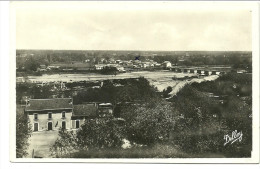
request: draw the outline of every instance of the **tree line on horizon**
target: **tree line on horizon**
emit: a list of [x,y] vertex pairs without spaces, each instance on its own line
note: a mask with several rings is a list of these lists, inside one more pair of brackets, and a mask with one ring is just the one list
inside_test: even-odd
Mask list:
[[153,54],[153,51],[149,54],[144,54],[144,52],[135,52],[121,51],[115,54],[111,51],[95,51],[91,52],[85,51],[31,51],[29,50],[23,51],[18,50],[16,55],[17,71],[26,71],[28,72],[32,71],[36,71],[40,65],[45,65],[47,66],[54,63],[65,63],[80,62],[84,63],[86,60],[92,64],[105,63],[112,59],[113,60],[135,60],[136,56],[142,61],[153,60],[159,63],[163,63],[165,61],[170,61],[174,65],[194,66],[217,65],[227,65],[232,66],[237,69],[238,68],[248,69],[248,70],[252,69],[252,52],[202,52],[184,52],[158,52],[158,54]]

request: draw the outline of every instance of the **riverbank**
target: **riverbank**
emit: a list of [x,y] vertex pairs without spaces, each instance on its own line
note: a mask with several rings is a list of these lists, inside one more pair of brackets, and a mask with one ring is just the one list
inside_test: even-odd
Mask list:
[[[157,71],[153,72],[147,71],[132,72],[124,73],[116,75],[104,75],[95,73],[81,74],[54,74],[50,75],[48,74],[44,74],[41,76],[28,76],[27,80],[30,82],[35,83],[61,82],[72,82],[87,81],[92,82],[108,80],[121,79],[135,78],[142,77],[146,78],[150,83],[152,85],[157,88],[158,91],[161,92],[169,86],[173,88],[172,92],[169,94],[172,96],[176,94],[179,90],[187,84],[189,84],[195,82],[200,83],[204,81],[212,81],[216,80],[219,76],[218,75],[200,76],[193,76],[196,74],[190,73],[178,73],[166,70],[162,71]],[[177,80],[183,78],[185,77],[189,77],[189,79],[185,80]]]

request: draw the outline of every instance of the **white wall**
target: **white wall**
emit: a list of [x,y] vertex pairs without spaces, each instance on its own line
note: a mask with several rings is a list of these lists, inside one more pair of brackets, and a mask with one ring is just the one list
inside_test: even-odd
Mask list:
[[[30,115],[29,116],[29,121],[32,126],[32,130],[34,130],[34,123],[38,123],[38,130],[41,131],[46,131],[48,128],[48,122],[52,122],[52,126],[53,130],[59,130],[60,127],[62,127],[62,121],[65,121],[66,123],[66,129],[71,129],[72,127],[71,120],[72,112],[66,112],[65,114],[65,118],[62,118],[62,110],[61,112],[55,113],[52,112],[52,119],[48,119],[48,115],[47,111],[46,114],[39,114],[38,112],[38,120],[34,120],[34,114]],[[57,125],[55,128],[56,123]],[[35,113],[37,113],[36,111]],[[57,123],[58,121],[58,124]]]

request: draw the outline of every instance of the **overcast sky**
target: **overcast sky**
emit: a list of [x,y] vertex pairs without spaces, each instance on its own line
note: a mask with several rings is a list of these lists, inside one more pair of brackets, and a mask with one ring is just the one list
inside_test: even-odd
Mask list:
[[219,7],[213,8],[206,6],[183,6],[176,7],[176,5],[155,2],[151,3],[109,3],[81,2],[73,3],[63,2],[63,4],[55,2],[47,3],[26,2],[22,3],[16,3],[16,49],[62,49],[85,50],[165,50],[169,51],[182,50],[219,50],[223,51],[228,50],[246,50],[251,51],[251,14],[249,9],[233,8],[230,6],[225,8]]

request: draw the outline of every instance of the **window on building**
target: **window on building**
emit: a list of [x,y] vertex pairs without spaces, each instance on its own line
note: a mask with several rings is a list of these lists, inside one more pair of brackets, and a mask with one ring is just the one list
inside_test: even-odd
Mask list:
[[34,114],[34,119],[37,120],[38,118],[38,114]]
[[48,118],[51,119],[52,117],[52,113],[50,111],[48,114]]
[[66,129],[66,122],[64,121],[62,121],[62,129]]
[[62,118],[66,118],[65,117],[66,112],[64,112],[66,111],[62,112]]
[[79,128],[80,124],[79,122],[81,121],[77,120],[76,121],[76,128]]

